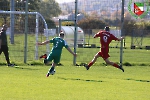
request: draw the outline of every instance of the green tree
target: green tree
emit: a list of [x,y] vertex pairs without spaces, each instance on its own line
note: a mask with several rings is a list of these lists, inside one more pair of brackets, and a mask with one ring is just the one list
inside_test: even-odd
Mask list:
[[131,36],[133,31],[133,29],[138,29],[137,25],[135,20],[126,20],[125,18],[124,22],[123,31],[126,36],[129,36],[127,35]]
[[[31,11],[35,11],[39,10],[40,6],[39,5],[41,1],[42,0],[28,0],[28,10]],[[15,0],[15,9],[18,11],[24,11],[25,9],[25,5],[27,0]]]
[[0,10],[5,10],[6,11],[10,9],[10,0],[0,0]]
[[[39,5],[41,1],[42,0],[28,0],[28,7],[29,11],[35,11],[39,9]],[[26,0],[14,0],[15,4],[15,10],[18,11],[24,11],[25,9]],[[11,4],[10,0],[0,0],[0,10],[5,11],[10,11],[10,2]],[[7,21],[7,18],[11,15],[7,14],[0,14],[0,15],[3,19],[2,18],[1,22],[5,23],[9,23]],[[17,16],[19,16],[18,14]],[[2,21],[3,20],[5,21]]]
[[[7,0],[0,0],[0,10],[5,11],[11,10],[10,9],[10,3],[9,2],[11,1]],[[7,18],[8,14],[0,14],[1,18],[2,17],[4,21],[3,23],[7,23]]]
[[39,12],[43,15],[45,19],[49,19],[55,16],[58,16],[61,12],[61,10],[58,4],[55,0],[42,0],[40,4],[40,7]]
[[82,20],[81,19],[78,23],[78,26],[82,28],[83,29],[102,29],[108,24],[106,23],[102,20],[90,18],[86,18]]

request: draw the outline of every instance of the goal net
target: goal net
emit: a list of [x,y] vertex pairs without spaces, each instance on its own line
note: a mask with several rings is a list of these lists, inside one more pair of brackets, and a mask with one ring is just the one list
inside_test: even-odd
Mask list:
[[[27,37],[27,41],[25,39],[25,14],[27,14],[23,11],[0,11],[0,18],[1,24],[0,26],[2,26],[2,24],[6,23],[8,26],[7,32],[6,32],[8,36],[7,36],[9,43],[8,42],[9,47],[10,55],[11,60],[16,59],[22,59],[23,62],[24,56],[25,48],[27,48],[27,58],[30,62],[31,61],[35,59],[38,59],[39,55],[40,54],[38,53],[43,54],[39,52],[41,52],[45,53],[45,47],[38,47],[36,44],[36,42],[40,42],[45,40],[48,39],[48,36],[44,36],[44,29],[48,29],[48,28],[47,24],[45,20],[41,14],[37,12],[28,12],[27,15],[28,13]],[[47,44],[46,50],[47,48],[47,52],[49,52],[49,47]],[[25,45],[25,43],[26,41],[27,43],[27,45]],[[1,57],[0,59],[2,59]]]

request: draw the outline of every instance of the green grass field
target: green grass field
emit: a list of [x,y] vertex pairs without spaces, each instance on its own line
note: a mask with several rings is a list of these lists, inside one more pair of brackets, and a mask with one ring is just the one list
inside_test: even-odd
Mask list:
[[[62,66],[56,67],[56,73],[48,78],[45,76],[50,66],[45,66],[42,62],[44,61],[40,60],[34,60],[34,53],[35,43],[33,37],[29,36],[28,47],[28,60],[27,64],[23,64],[23,47],[22,42],[23,38],[15,38],[16,44],[10,46],[10,53],[11,61],[15,62],[19,66],[11,67],[7,67],[2,63],[6,63],[2,53],[0,60],[0,75],[1,79],[0,84],[0,100],[44,100],[48,99],[57,100],[150,100],[150,61],[149,63],[150,57],[150,50],[140,49],[130,49],[128,48],[123,50],[123,65],[125,72],[123,73],[122,71],[111,66],[105,66],[103,59],[99,58],[96,63],[92,66],[90,70],[87,71],[83,66],[73,66],[73,56],[64,48],[61,61]],[[77,51],[78,54],[77,59],[77,64],[84,63],[88,63],[99,50],[99,48],[78,48]],[[110,53],[111,57],[110,60],[119,63],[120,57],[120,48],[110,48]],[[39,53],[41,54],[45,51],[45,46],[39,47],[40,49]],[[127,45],[130,39],[127,37]],[[150,43],[148,39],[146,43]],[[90,41],[95,41],[94,39]]]
[[141,66],[128,67],[124,67],[125,71],[124,73],[120,70],[112,67],[110,66],[107,67],[103,66],[92,66],[90,70],[86,71],[84,67],[77,67],[73,66],[67,61],[62,61],[63,64],[64,62],[64,66],[60,66],[56,68],[56,74],[47,78],[45,75],[49,68],[49,66],[19,66],[11,68],[10,67],[2,66],[0,68],[1,71],[0,76],[1,77],[0,88],[1,93],[0,94],[0,99],[3,100],[44,100],[48,99],[59,100],[88,100],[86,99],[93,100],[145,100],[149,100],[150,98],[150,67],[148,66],[141,67]]

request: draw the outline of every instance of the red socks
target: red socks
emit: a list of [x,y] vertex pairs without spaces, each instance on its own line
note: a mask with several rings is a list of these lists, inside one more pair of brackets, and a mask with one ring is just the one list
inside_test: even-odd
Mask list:
[[[95,63],[92,62],[91,61],[88,65],[88,67],[90,67]],[[119,68],[119,65],[115,63],[113,65],[114,67]]]
[[91,67],[93,64],[93,62],[90,62],[88,65],[88,67]]
[[119,68],[119,65],[115,63],[112,65],[117,68]]

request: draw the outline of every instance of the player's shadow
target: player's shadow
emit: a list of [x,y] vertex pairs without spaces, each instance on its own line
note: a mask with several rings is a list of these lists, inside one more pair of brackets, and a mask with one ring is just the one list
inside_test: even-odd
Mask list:
[[139,82],[150,82],[150,80],[138,80],[129,78],[125,80],[131,80]]
[[24,70],[40,70],[38,69],[28,68],[22,67],[12,67],[14,68]]
[[79,81],[92,82],[105,82],[101,80],[91,80],[87,79],[86,81],[86,79],[74,78],[68,78],[58,77],[58,79],[69,80]]

